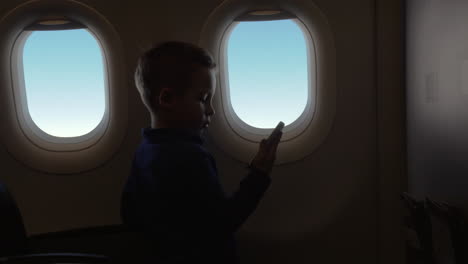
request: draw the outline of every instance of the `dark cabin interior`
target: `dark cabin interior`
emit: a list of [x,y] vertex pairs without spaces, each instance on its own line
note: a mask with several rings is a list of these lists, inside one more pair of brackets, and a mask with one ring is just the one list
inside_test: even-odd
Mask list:
[[[186,41],[214,50],[216,34],[221,32],[211,22],[230,23],[247,11],[285,9],[289,13],[263,12],[272,19],[283,19],[293,13],[308,26],[315,48],[317,79],[317,99],[324,94],[333,98],[316,104],[317,109],[330,102],[333,113],[325,111],[313,117],[330,121],[319,139],[278,149],[280,162],[273,168],[272,183],[255,212],[236,234],[241,263],[412,263],[455,264],[468,263],[468,159],[468,56],[468,35],[465,30],[468,19],[468,2],[461,0],[446,1],[426,0],[397,1],[393,0],[245,0],[161,1],[139,0],[127,1],[93,0],[9,0],[0,2],[0,82],[1,132],[0,165],[0,263],[142,263],[148,248],[139,235],[123,226],[120,214],[121,191],[129,174],[134,153],[141,139],[141,129],[148,126],[150,118],[135,87],[133,75],[139,55],[154,43],[166,40]],[[90,143],[38,143],[23,130],[26,121],[15,118],[28,108],[21,108],[21,99],[16,90],[19,82],[12,79],[18,70],[11,65],[24,30],[43,30],[52,24],[65,29],[60,21],[68,19],[80,22],[67,24],[71,28],[87,27],[100,34],[102,47],[106,52],[109,90],[106,98],[108,129],[102,129],[103,140]],[[245,173],[245,156],[253,155],[251,141],[242,153],[242,144],[229,138],[237,135],[222,132],[220,120],[208,132],[205,146],[215,158],[223,186],[227,192],[234,192]],[[223,111],[219,102],[214,108],[221,119]],[[333,74],[328,76],[322,68],[331,67]],[[323,41],[317,36],[328,36],[332,42]],[[93,144],[103,146],[97,150],[92,149]]]

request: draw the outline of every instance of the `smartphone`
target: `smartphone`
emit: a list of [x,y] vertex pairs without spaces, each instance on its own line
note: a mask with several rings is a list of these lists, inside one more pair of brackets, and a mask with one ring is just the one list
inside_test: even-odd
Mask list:
[[267,141],[270,141],[274,138],[281,132],[284,127],[284,124],[281,120],[272,132],[268,138]]

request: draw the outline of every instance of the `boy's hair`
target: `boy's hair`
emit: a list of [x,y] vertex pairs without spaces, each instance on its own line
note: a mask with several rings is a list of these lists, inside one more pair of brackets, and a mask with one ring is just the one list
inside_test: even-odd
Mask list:
[[211,54],[206,50],[191,43],[176,41],[167,41],[155,45],[140,56],[138,61],[134,77],[136,86],[146,107],[152,112],[156,112],[158,107],[157,100],[152,99],[156,96],[159,96],[162,87],[170,87],[179,95],[183,95],[190,86],[191,88],[192,73],[201,67],[206,67],[212,70],[216,65]]

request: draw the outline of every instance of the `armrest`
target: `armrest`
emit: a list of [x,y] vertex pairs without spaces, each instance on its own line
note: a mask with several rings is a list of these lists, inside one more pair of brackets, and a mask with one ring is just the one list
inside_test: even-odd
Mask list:
[[29,263],[42,264],[42,263],[46,264],[59,262],[74,263],[108,263],[110,259],[108,257],[101,255],[90,254],[76,253],[43,253],[39,254],[30,254],[11,256],[4,257],[0,257],[0,263],[5,264],[11,264],[18,263],[25,264]]

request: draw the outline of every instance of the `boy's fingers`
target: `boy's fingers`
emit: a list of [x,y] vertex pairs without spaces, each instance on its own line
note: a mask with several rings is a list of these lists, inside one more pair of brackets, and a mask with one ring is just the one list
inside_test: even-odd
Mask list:
[[269,155],[274,156],[275,156],[282,134],[282,132],[281,132],[271,140],[271,145],[269,147],[268,151]]
[[283,122],[279,122],[278,124],[269,136],[265,141],[265,150],[271,158],[275,153],[276,153],[278,145],[282,136],[282,130],[284,126],[284,124]]
[[268,141],[270,140],[264,139],[263,139],[260,144],[260,150],[264,153],[268,153],[270,148],[271,148],[270,146],[271,142]]
[[272,145],[275,147],[277,147],[280,141],[282,136],[282,132],[281,131],[276,135],[275,136],[272,141]]
[[271,152],[274,147],[277,143],[276,141],[276,137],[274,137],[270,136],[266,141],[264,145],[265,151],[269,153],[270,152]]
[[275,143],[276,144],[278,144],[279,143],[283,133],[282,131],[279,131],[274,135],[273,140]]

